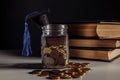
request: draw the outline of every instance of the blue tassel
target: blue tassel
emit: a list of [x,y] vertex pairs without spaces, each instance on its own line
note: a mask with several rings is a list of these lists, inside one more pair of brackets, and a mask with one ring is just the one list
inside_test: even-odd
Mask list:
[[22,55],[24,56],[28,56],[32,54],[31,45],[31,40],[29,31],[28,27],[29,27],[27,22],[28,18],[29,18],[34,15],[39,13],[36,11],[35,12],[28,14],[25,19],[25,26],[23,38],[23,44]]
[[31,45],[30,35],[28,27],[28,23],[26,21],[25,23],[24,35],[23,46],[22,55],[24,56],[28,56],[32,54]]

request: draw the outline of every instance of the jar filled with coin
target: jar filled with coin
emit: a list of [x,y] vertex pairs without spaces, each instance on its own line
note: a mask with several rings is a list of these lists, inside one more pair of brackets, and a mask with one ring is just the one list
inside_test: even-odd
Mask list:
[[67,66],[69,59],[69,51],[68,38],[67,29],[68,29],[67,25],[63,24],[49,24],[47,25],[43,27],[42,26],[42,30],[41,45],[42,43],[41,49],[42,61],[43,67],[48,68],[63,68]]

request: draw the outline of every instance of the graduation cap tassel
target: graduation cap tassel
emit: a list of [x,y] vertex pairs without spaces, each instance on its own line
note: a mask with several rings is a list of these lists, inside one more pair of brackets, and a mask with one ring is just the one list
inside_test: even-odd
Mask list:
[[29,14],[25,17],[25,26],[23,38],[23,44],[22,55],[24,56],[28,56],[32,54],[31,46],[31,42],[30,33],[28,27],[29,27],[28,23],[28,19],[29,21],[31,19],[33,23],[35,23],[37,27],[38,25],[38,28],[40,28],[44,25],[50,24],[49,23],[47,18],[47,14],[46,16],[45,14],[50,11],[48,10],[46,11],[44,11],[40,13],[36,11],[33,12]]
[[23,38],[24,38],[23,42],[23,46],[22,55],[25,56],[30,56],[28,55],[32,54],[31,48],[31,44],[30,35],[28,27],[28,24],[25,20],[25,25],[24,34]]
[[25,26],[23,38],[23,44],[22,55],[24,56],[28,56],[32,54],[31,46],[31,42],[30,33],[28,28],[28,24],[27,21],[29,17],[37,13],[39,13],[35,11],[35,12],[32,13],[27,15],[25,18]]

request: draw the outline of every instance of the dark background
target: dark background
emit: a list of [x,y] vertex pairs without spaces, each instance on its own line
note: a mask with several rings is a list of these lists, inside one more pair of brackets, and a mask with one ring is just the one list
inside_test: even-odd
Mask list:
[[[45,10],[49,8],[50,10],[49,16],[50,15],[49,19],[51,23],[67,23],[90,22],[109,21],[120,21],[120,3],[115,0],[112,1],[108,0],[70,0],[5,0],[2,2],[0,2],[1,12],[0,30],[0,49],[22,49],[22,44],[24,28],[24,20],[26,15],[34,11],[41,11]],[[35,27],[31,27],[30,31],[32,36],[32,49],[37,50],[39,49],[40,37],[40,35],[38,35],[42,32],[39,30],[34,26]]]

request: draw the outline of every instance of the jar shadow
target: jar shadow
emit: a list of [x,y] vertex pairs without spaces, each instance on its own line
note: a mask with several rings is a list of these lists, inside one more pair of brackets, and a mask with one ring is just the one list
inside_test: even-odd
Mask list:
[[12,64],[2,64],[0,67],[0,69],[12,69],[10,68],[15,69],[43,69],[43,67],[41,63],[16,63]]

